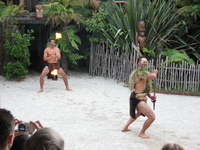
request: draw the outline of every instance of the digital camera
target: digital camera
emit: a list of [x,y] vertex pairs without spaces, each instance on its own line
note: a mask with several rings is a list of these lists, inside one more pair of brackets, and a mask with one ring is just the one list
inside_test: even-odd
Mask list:
[[34,125],[28,122],[23,122],[19,124],[18,127],[18,131],[21,132],[33,133],[35,129],[35,127],[33,126]]

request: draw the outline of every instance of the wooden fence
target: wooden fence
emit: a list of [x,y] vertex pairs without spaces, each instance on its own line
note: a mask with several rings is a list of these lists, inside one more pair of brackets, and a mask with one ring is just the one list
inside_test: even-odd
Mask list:
[[[132,53],[120,54],[119,50],[114,50],[114,48],[104,43],[97,45],[91,45],[90,58],[89,73],[94,75],[107,77],[112,78],[125,83],[128,83],[128,79],[130,74],[137,66],[137,62],[136,58],[138,58],[136,51],[132,49]],[[156,87],[158,90],[177,91],[200,92],[200,65],[198,62],[194,65],[187,64],[187,61],[182,61],[179,65],[175,63],[169,62],[168,63],[169,59],[162,60],[160,55],[156,62],[159,72],[158,76],[156,80]],[[156,68],[152,65],[155,64],[153,59],[149,61],[149,72]],[[126,49],[126,47],[123,48]]]

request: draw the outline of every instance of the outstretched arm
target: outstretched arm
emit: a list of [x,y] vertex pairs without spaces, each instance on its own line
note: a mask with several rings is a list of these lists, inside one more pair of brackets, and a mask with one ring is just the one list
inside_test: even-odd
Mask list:
[[157,69],[155,70],[151,73],[147,74],[147,79],[155,79],[157,77],[158,71]]

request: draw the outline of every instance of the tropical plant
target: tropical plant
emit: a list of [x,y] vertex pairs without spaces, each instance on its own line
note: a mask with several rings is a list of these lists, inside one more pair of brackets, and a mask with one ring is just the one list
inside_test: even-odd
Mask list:
[[138,21],[141,19],[145,19],[146,29],[145,35],[147,39],[146,42],[146,48],[152,50],[157,54],[161,52],[158,51],[164,47],[168,47],[170,43],[170,39],[177,31],[180,27],[181,23],[179,16],[175,12],[175,7],[170,0],[166,2],[165,0],[149,1],[128,0],[125,6],[113,4],[114,10],[107,8],[107,18],[109,26],[109,30],[103,30],[103,35],[108,39],[109,43],[117,47],[122,48],[124,44],[129,45],[129,50],[131,50],[131,43],[135,44],[136,40],[136,32]]
[[31,35],[33,32],[33,30],[29,30],[27,34],[21,34],[18,30],[14,30],[12,25],[17,23],[18,22],[14,19],[14,15],[25,12],[27,11],[22,9],[23,6],[24,8],[23,4],[18,5],[14,5],[11,1],[7,6],[3,5],[4,4],[0,5],[0,7],[2,10],[0,14],[0,16],[8,19],[9,23],[6,30],[3,32],[5,32],[5,36],[4,47],[6,55],[4,67],[6,74],[6,78],[9,79],[15,79],[20,78],[25,75],[28,71],[28,66],[30,66],[30,55],[28,47],[30,46],[30,40],[34,39]]
[[23,6],[25,5],[21,3],[18,5],[13,5],[12,0],[6,7],[4,4],[0,4],[2,5],[0,6],[2,10],[0,14],[1,16],[6,17],[10,17],[15,14],[20,14],[28,11],[21,8],[25,7]]
[[28,73],[27,67],[26,69],[21,62],[17,60],[16,62],[10,62],[5,65],[4,68],[6,72],[6,79],[10,80],[13,79],[21,79],[24,75]]
[[[68,34],[70,37],[70,39],[68,39],[67,35],[63,33],[62,34],[62,38],[57,40],[56,41],[56,42],[58,46],[62,52],[63,56],[67,61],[67,64],[69,64],[75,68],[76,68],[78,64],[77,61],[78,60],[84,58],[81,54],[80,56],[78,53],[75,52],[79,50],[78,45],[79,44],[81,44],[81,39],[76,34],[77,31],[78,33],[78,29],[73,25],[69,25],[71,26],[68,26]],[[55,33],[53,33],[52,35],[51,33],[50,40],[51,38],[55,39]]]
[[198,15],[200,18],[200,1],[198,0],[175,0],[176,4],[177,2],[178,8],[177,12],[181,15],[185,17],[189,17],[190,19],[188,20],[191,20],[191,16],[194,17],[194,20],[197,20]]
[[33,30],[28,30],[28,34],[22,34],[18,31],[11,33],[13,31],[9,29],[7,29],[5,38],[6,38],[5,42],[4,47],[8,56],[9,56],[9,60],[5,63],[4,68],[6,72],[6,78],[9,79],[15,79],[20,78],[27,73],[28,73],[28,69],[27,69],[30,65],[30,53],[28,48],[30,45],[30,40],[34,39],[33,38],[31,35],[33,32]]
[[[50,22],[51,21],[53,25],[57,26],[65,24],[64,25],[70,24],[68,23],[73,22],[79,26],[81,21],[83,21],[83,15],[81,15],[86,13],[83,12],[87,12],[88,14],[86,14],[87,16],[89,13],[90,11],[86,8],[83,10],[80,8],[89,5],[94,5],[94,2],[97,0],[53,0],[49,3],[44,5],[45,9],[44,8],[44,12],[47,16],[47,20],[46,23]],[[80,11],[81,10],[83,11]]]
[[[23,13],[28,11],[22,9],[23,6],[24,8],[24,5],[22,4],[17,5],[13,5],[12,0],[7,6],[2,2],[0,2],[0,11],[1,9],[0,13],[0,17],[4,17],[5,18],[10,18],[10,20],[11,24],[17,21],[14,20],[12,15],[14,14],[18,14]],[[0,19],[0,24],[4,22],[1,18]]]
[[200,19],[200,1],[198,0],[173,0],[176,2],[177,6],[177,12],[182,16],[182,20],[184,20],[184,28],[181,29],[183,30],[179,30],[176,36],[176,43],[173,43],[174,47],[174,48],[186,51],[186,53],[190,55],[191,57],[195,58],[200,61]]
[[175,62],[179,64],[181,64],[182,60],[184,60],[189,64],[195,64],[194,60],[190,58],[189,57],[185,52],[186,51],[180,51],[173,49],[165,48],[167,49],[162,49],[164,50],[160,53],[164,56],[170,57],[169,58],[169,62]]
[[[67,26],[70,24],[74,23],[78,28],[80,27],[80,23],[84,21],[85,20],[83,15],[81,14],[87,15],[90,13],[89,9],[85,8],[84,10],[83,7],[91,3],[89,2],[95,1],[93,0],[52,0],[49,4],[45,4],[44,7],[44,12],[47,16],[47,20],[46,23],[52,22],[53,27],[54,31],[58,31],[62,32],[63,37],[62,40],[57,41],[64,43],[59,45],[62,47],[61,45],[66,45],[67,47],[60,48],[63,53],[64,51],[64,57],[62,58],[66,58],[70,59],[68,61],[74,64],[77,64],[76,60],[77,60],[83,57],[81,56],[76,54],[72,48],[73,47],[75,47],[75,49],[78,49],[78,45],[77,47],[76,42],[80,43],[79,42],[77,36],[74,34],[77,32],[75,28],[69,27]],[[65,71],[68,68],[64,68]],[[74,40],[76,39],[77,41]]]
[[107,23],[106,21],[105,23],[107,12],[106,14],[105,9],[101,8],[100,8],[98,12],[95,12],[91,18],[88,18],[87,22],[86,20],[86,31],[90,32],[88,33],[92,33],[94,34],[90,37],[89,38],[89,39],[91,43],[96,42],[101,42],[103,37],[101,35],[101,33],[100,35],[102,29],[106,30],[108,26]]

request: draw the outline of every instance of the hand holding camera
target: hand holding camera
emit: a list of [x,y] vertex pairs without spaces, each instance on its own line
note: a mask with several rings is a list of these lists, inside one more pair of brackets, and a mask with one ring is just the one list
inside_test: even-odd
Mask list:
[[35,131],[35,128],[33,124],[28,122],[20,122],[22,123],[18,124],[18,131],[21,132],[25,132],[31,134]]
[[44,127],[40,122],[41,121],[34,121],[36,122],[32,121],[28,122],[23,122],[17,119],[16,118],[15,124],[18,124],[18,130],[16,131],[16,135],[19,135],[24,133],[25,132],[29,134],[32,134],[35,130],[35,129],[37,130],[41,128],[45,128]]

